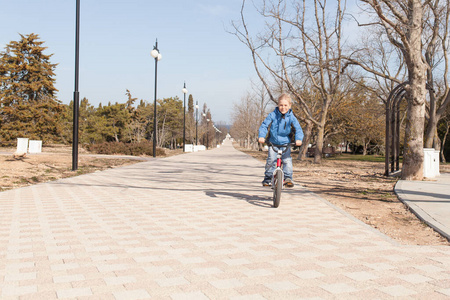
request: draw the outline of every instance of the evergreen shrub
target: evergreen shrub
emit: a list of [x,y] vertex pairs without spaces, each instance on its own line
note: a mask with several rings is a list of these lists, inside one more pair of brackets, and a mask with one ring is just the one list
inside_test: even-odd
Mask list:
[[[131,143],[115,142],[106,142],[95,144],[90,144],[84,147],[90,152],[98,154],[115,155],[129,155],[138,156],[142,155],[153,156],[153,143],[149,141],[145,140],[145,141]],[[165,151],[161,148],[156,148],[156,156],[165,156]]]

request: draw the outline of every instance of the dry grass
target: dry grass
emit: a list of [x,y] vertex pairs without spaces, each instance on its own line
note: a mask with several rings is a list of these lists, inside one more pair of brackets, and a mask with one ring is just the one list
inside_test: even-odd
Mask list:
[[[417,218],[397,197],[394,192],[394,188],[397,178],[383,176],[384,170],[384,162],[378,162],[343,160],[324,159],[322,164],[314,164],[312,160],[308,158],[302,161],[293,159],[294,169],[294,181],[348,212],[360,220],[373,227],[403,244],[428,245],[450,245],[448,241]],[[267,152],[251,151],[240,148],[238,149],[262,161],[266,160]],[[449,171],[449,165],[443,165],[441,172]]]

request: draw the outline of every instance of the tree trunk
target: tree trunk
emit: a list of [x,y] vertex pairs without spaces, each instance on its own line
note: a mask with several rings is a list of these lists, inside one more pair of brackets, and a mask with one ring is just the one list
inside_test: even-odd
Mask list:
[[[437,124],[438,120],[436,117],[436,106],[435,99],[434,101],[430,101],[430,105],[429,118],[426,128],[425,137],[424,147],[427,148],[433,148],[434,146],[435,136],[437,128]],[[431,98],[434,95],[430,95]],[[429,93],[432,94],[432,92]]]
[[316,148],[314,158],[314,163],[320,164],[322,161],[323,148],[325,131],[326,117],[327,117],[328,107],[331,102],[330,97],[331,96],[327,95],[325,101],[323,102],[322,111],[320,119],[320,122],[317,127],[318,132],[317,133],[317,137]]
[[442,146],[440,151],[441,161],[444,163],[446,163],[445,155],[444,154],[444,150],[447,137],[450,129],[450,125],[449,122],[446,122],[446,131],[443,137],[442,142]]
[[324,125],[323,127],[322,124],[317,127],[318,131],[316,145],[314,156],[314,163],[319,164],[322,162],[322,156],[324,137]]
[[369,143],[368,141],[367,144],[365,139],[363,139],[363,154],[364,156],[367,155],[367,147]]
[[312,122],[308,120],[306,121],[306,125],[303,129],[304,137],[302,142],[302,146],[300,148],[299,153],[297,158],[298,160],[302,160],[305,157],[308,150],[308,145],[309,145],[312,134]]
[[405,133],[405,146],[402,173],[402,179],[407,180],[423,180],[423,165],[424,159],[423,146],[425,114],[426,82],[426,66],[422,56],[422,27],[423,9],[421,1],[414,0],[409,2],[410,16],[410,25],[406,37],[408,41],[409,51],[405,53],[405,57],[408,69],[409,85],[407,89],[407,101],[408,101],[406,126]]
[[440,151],[441,149],[441,141],[438,135],[437,128],[437,127],[436,125],[435,131],[433,143],[433,148],[436,150]]
[[425,98],[425,85],[424,81],[422,86],[413,83],[410,88],[411,90],[408,101],[408,106],[407,111],[408,117],[406,121],[405,138],[405,147],[402,172],[402,179],[407,180],[423,180],[423,164],[424,160],[423,145],[424,122],[425,108],[424,100]]

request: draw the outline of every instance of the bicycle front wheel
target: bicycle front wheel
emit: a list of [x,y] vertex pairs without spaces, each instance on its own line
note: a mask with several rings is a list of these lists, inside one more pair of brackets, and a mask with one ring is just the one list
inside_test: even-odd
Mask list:
[[279,206],[281,198],[281,193],[283,186],[283,173],[281,169],[277,169],[274,174],[273,191],[273,205],[276,209]]

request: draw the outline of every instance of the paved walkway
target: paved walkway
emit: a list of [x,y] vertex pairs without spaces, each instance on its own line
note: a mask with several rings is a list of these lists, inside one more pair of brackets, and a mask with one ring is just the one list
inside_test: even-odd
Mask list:
[[279,208],[271,208],[271,190],[259,187],[263,163],[235,150],[228,141],[222,148],[149,161],[128,166],[8,191],[0,193],[0,298],[61,299],[69,298],[88,299],[296,299],[305,298],[330,299],[412,299],[450,299],[450,249],[444,246],[402,246],[332,206],[316,195],[300,187],[285,191]]
[[418,217],[445,237],[450,240],[450,173],[441,173],[441,175],[429,181],[410,181],[402,180],[398,181],[395,187],[395,191],[401,201],[405,203]]

